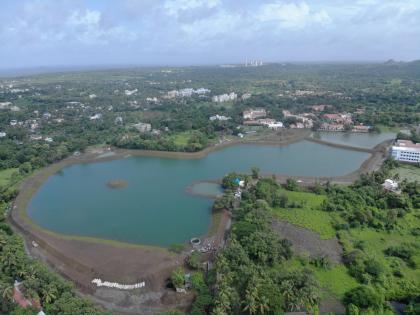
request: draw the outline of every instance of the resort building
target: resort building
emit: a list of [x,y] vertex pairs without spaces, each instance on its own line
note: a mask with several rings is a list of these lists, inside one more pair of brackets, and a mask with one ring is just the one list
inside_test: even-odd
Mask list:
[[243,119],[254,120],[254,119],[266,117],[267,113],[265,109],[261,108],[256,108],[258,109],[253,109],[245,110],[243,113]]
[[397,140],[394,146],[392,146],[391,153],[391,155],[395,160],[403,162],[414,163],[420,163],[420,143],[414,144],[412,141],[408,140]]

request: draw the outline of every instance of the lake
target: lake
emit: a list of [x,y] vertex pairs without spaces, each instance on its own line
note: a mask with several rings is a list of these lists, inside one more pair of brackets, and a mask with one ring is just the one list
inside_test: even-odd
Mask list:
[[[77,164],[66,167],[54,175],[48,178],[32,198],[27,209],[29,217],[41,227],[59,233],[95,237],[133,243],[163,246],[186,242],[192,237],[206,235],[211,223],[211,207],[213,200],[187,193],[186,188],[196,182],[219,179],[231,171],[250,172],[251,167],[256,166],[260,168],[262,173],[273,173],[303,176],[335,176],[347,174],[357,169],[369,157],[367,153],[345,150],[306,141],[303,141],[285,146],[257,145],[247,144],[232,146],[213,152],[201,159],[175,159],[155,157],[131,157],[124,159],[83,164]],[[107,183],[113,180],[123,180],[127,186],[123,188],[115,189],[108,187]]]
[[365,148],[372,148],[382,142],[386,140],[395,139],[396,133],[392,132],[388,132],[376,133],[373,132],[369,133],[361,133],[339,132],[315,132],[314,137],[322,140],[334,143],[347,145],[360,147]]

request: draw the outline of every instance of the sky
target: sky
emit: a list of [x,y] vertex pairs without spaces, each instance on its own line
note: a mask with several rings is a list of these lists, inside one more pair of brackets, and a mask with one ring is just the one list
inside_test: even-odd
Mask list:
[[420,0],[321,0],[317,1],[271,0],[0,0],[0,69],[51,66],[138,65],[194,65],[244,62],[246,58],[270,62],[341,61],[379,61],[391,59],[408,61],[420,58]]

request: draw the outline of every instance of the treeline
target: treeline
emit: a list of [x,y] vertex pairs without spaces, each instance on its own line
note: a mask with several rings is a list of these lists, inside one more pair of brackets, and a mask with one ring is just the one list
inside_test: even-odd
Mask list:
[[21,282],[20,289],[29,300],[38,301],[47,315],[72,315],[76,314],[91,315],[103,315],[111,313],[101,310],[88,300],[78,297],[75,293],[75,289],[73,285],[48,269],[44,264],[27,256],[25,251],[22,237],[14,233],[11,228],[5,220],[6,215],[6,211],[10,210],[12,202],[17,194],[17,192],[11,182],[11,187],[0,187],[0,313],[15,315],[36,315],[40,311],[32,307],[22,308],[17,304],[13,300],[14,285],[15,281]]

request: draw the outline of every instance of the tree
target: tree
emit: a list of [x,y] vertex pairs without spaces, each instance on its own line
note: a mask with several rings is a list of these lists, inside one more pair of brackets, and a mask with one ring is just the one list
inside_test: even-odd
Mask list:
[[299,186],[296,180],[292,178],[288,178],[286,181],[285,189],[286,188],[288,190],[293,191],[297,191],[299,190]]
[[189,256],[187,261],[189,266],[194,269],[200,269],[201,267],[201,253],[197,251],[193,251],[195,252],[192,252],[190,256]]
[[179,288],[183,286],[184,284],[184,270],[180,267],[179,267],[172,272],[171,278],[172,284],[173,284],[175,288]]
[[345,294],[344,301],[345,304],[348,305],[352,304],[356,306],[360,309],[366,309],[371,308],[377,310],[381,308],[383,303],[383,297],[372,288],[371,286],[361,285],[351,290]]
[[257,167],[252,167],[251,170],[252,174],[252,178],[255,179],[259,179],[260,173],[260,169]]

